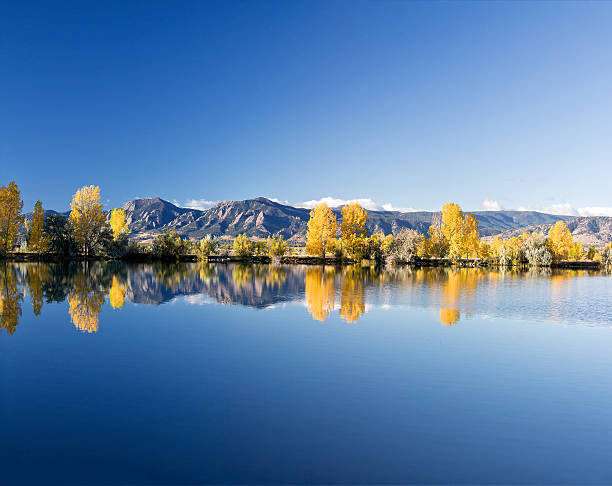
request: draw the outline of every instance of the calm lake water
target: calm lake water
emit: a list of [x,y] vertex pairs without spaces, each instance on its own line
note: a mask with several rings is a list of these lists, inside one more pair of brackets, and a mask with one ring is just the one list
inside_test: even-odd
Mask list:
[[612,483],[612,276],[594,271],[491,271],[475,269],[376,269],[292,266],[179,264],[127,265],[113,262],[63,265],[29,264],[0,265],[0,405],[3,419],[0,452],[1,484],[306,484]]

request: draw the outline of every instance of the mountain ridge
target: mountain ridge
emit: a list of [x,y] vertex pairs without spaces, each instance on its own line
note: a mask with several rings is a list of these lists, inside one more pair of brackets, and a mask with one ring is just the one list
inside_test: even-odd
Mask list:
[[[297,242],[305,241],[310,209],[296,207],[276,202],[263,197],[236,201],[222,201],[205,210],[180,207],[160,198],[136,199],[124,204],[127,222],[132,231],[131,238],[145,241],[166,230],[175,230],[182,236],[197,239],[210,235],[216,237],[234,237],[244,232],[251,237],[264,238],[271,235],[281,235],[290,241]],[[554,215],[532,211],[479,211],[471,212],[478,218],[481,235],[488,236],[540,224],[553,224],[558,220],[567,221],[573,217]],[[421,233],[426,233],[436,212],[430,211],[419,211],[409,212],[368,210],[368,219],[367,226],[369,234],[381,231],[387,234],[396,234],[403,229],[413,229]],[[339,220],[341,216],[341,207],[331,208]]]

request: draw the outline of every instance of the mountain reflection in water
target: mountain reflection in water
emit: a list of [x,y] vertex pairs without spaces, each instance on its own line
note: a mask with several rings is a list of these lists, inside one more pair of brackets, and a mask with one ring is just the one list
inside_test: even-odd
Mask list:
[[[80,331],[91,333],[98,332],[103,305],[107,299],[111,309],[121,310],[126,302],[159,306],[182,295],[188,304],[215,303],[263,308],[289,302],[303,302],[313,320],[323,322],[335,315],[347,323],[357,323],[370,309],[396,306],[438,308],[440,322],[447,327],[473,315],[541,319],[570,323],[575,322],[609,324],[611,312],[605,289],[610,288],[610,277],[602,271],[532,269],[524,272],[511,269],[425,268],[404,267],[380,268],[353,266],[295,266],[189,263],[126,264],[119,262],[100,262],[53,264],[45,263],[4,263],[0,264],[0,327],[10,335],[16,331],[27,294],[35,316],[41,316],[44,303],[67,301],[69,321]],[[585,283],[598,278],[600,293]]]

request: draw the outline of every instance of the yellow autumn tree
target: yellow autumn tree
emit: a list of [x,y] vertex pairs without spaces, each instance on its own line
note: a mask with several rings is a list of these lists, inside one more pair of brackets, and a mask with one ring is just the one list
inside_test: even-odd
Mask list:
[[454,203],[446,203],[442,209],[442,225],[441,230],[449,245],[449,256],[452,258],[460,258],[465,252],[464,224],[463,213],[461,207]]
[[366,226],[367,218],[367,211],[356,202],[343,206],[341,211],[342,219],[340,225],[340,230],[343,243],[347,252],[352,259],[358,259],[363,256],[365,245],[365,240],[367,236],[367,230]]
[[480,245],[480,238],[479,234],[478,221],[473,214],[467,214],[464,219],[464,225],[463,229],[464,235],[464,247],[468,258],[472,257],[476,257],[479,255]]
[[275,257],[282,257],[287,253],[288,249],[288,244],[284,239],[282,235],[274,236],[268,236],[266,243],[267,249],[270,256]]
[[308,254],[319,256],[325,259],[326,252],[334,242],[338,227],[335,214],[328,207],[326,203],[321,203],[314,208],[310,213],[310,218],[308,223],[307,240],[306,250]]
[[440,227],[439,227],[433,225],[428,228],[428,238],[424,239],[423,244],[424,245],[423,252],[423,256],[431,258],[442,258],[448,253],[448,242]]
[[44,231],[44,224],[45,214],[40,200],[37,200],[33,210],[31,222],[30,222],[28,246],[30,250],[40,253],[44,253],[48,250],[49,242],[48,238]]
[[480,244],[478,224],[478,220],[471,214],[464,215],[460,206],[454,203],[447,203],[442,210],[442,219],[441,232],[448,245],[448,251],[449,255],[452,259],[463,257],[477,256],[480,248]]
[[585,257],[585,252],[583,246],[581,242],[577,242],[573,243],[570,250],[569,257],[572,260],[581,260]]
[[82,250],[85,256],[89,256],[99,239],[102,231],[106,223],[102,204],[100,201],[100,188],[92,185],[83,187],[77,191],[72,200],[70,206],[71,210],[69,220],[73,228],[75,240]]
[[235,255],[241,258],[249,258],[253,256],[254,250],[254,245],[252,241],[250,241],[245,232],[244,234],[240,234],[234,239],[233,248]]
[[573,245],[573,238],[571,233],[563,221],[558,221],[549,229],[547,244],[549,250],[553,258],[558,261],[568,259]]
[[20,192],[16,184],[13,180],[7,187],[0,187],[0,253],[7,254],[14,248],[19,234],[19,229],[23,222],[23,216],[21,212],[23,208],[23,203]]
[[125,211],[121,208],[116,208],[112,210],[110,220],[110,224],[114,239],[117,240],[121,236],[129,233],[129,229],[126,220],[126,215]]

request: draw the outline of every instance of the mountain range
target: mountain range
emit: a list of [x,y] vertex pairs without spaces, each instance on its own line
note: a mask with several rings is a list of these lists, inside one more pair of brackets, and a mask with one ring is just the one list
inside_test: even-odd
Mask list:
[[[223,201],[206,210],[182,208],[160,198],[138,199],[126,203],[123,208],[126,212],[127,222],[131,229],[133,238],[145,241],[166,230],[175,230],[182,236],[199,239],[207,235],[218,237],[234,237],[244,232],[251,237],[265,238],[271,235],[282,235],[288,240],[294,242],[305,242],[310,210],[281,204],[262,197],[239,201]],[[529,211],[478,211],[473,213],[479,221],[479,228],[482,236],[488,236],[536,225],[552,224],[560,220],[570,220],[571,216],[561,216]],[[368,210],[367,228],[369,235],[379,231],[396,234],[404,228],[413,229],[421,233],[426,233],[436,213],[427,211],[405,212]],[[339,221],[341,216],[340,208],[332,208]]]
[[[283,235],[286,240],[295,243],[305,242],[310,210],[279,203],[263,197],[238,201],[223,201],[206,210],[180,207],[158,197],[134,199],[123,205],[131,232],[130,238],[144,242],[151,241],[155,236],[168,230],[176,230],[183,238],[200,239],[207,235],[224,238],[232,238],[245,232],[249,237],[265,238],[271,235]],[[602,246],[612,240],[612,217],[599,216],[583,217],[556,215],[533,211],[500,210],[496,211],[476,211],[471,213],[478,219],[480,235],[486,238],[498,235],[504,238],[522,235],[523,231],[546,233],[556,221],[565,221],[572,232],[575,240],[587,245]],[[367,210],[368,235],[381,231],[387,234],[396,234],[404,228],[412,229],[425,234],[438,212],[426,211],[404,212]],[[341,218],[341,208],[332,208],[339,222]],[[48,210],[46,214],[59,214],[55,211]]]

